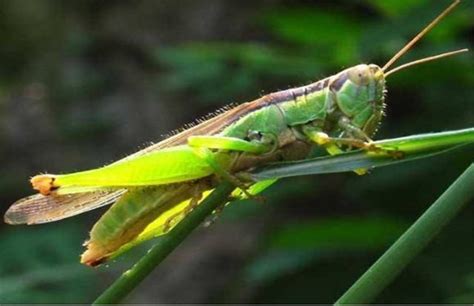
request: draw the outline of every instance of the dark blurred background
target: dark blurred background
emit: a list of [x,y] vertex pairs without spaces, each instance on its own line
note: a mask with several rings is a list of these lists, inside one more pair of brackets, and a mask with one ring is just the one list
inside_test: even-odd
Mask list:
[[[52,1],[0,0],[0,155],[1,159],[0,194],[2,212],[17,199],[32,193],[27,178],[40,172],[70,172],[103,165],[132,153],[152,141],[158,141],[168,132],[230,103],[248,101],[270,92],[309,83],[361,62],[383,64],[410,38],[441,11],[450,1],[406,0],[289,1],[285,0],[238,1],[207,0],[199,1]],[[401,165],[378,169],[363,178],[351,173],[308,177],[283,180],[265,192],[267,203],[241,202],[230,205],[212,226],[198,229],[125,301],[132,303],[145,302],[214,302],[255,303],[288,302],[327,303],[335,301],[446,188],[472,161],[474,148],[470,146],[446,155]],[[46,303],[59,302],[89,303],[147,250],[148,245],[136,249],[103,267],[92,269],[80,265],[78,256],[90,228],[104,209],[52,224],[29,226],[0,225],[0,302]],[[472,127],[474,115],[474,61],[471,53],[412,68],[388,79],[388,111],[377,139],[427,132]],[[474,303],[474,208],[471,202],[439,236],[375,301],[388,303]],[[474,1],[465,1],[402,60],[406,61],[459,48],[474,47]]]

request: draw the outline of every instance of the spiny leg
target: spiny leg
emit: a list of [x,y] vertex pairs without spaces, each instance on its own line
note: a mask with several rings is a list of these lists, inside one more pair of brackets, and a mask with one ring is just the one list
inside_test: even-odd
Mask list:
[[203,196],[202,192],[197,191],[196,193],[196,190],[194,195],[193,193],[193,197],[189,200],[189,204],[180,212],[178,212],[170,216],[165,222],[163,226],[163,230],[165,233],[169,231],[173,225],[173,224],[177,218],[181,216],[185,217],[198,205],[201,200]]
[[[338,146],[342,144],[346,145],[358,147],[362,148],[367,149],[370,144],[365,142],[358,139],[342,138],[334,138],[319,130],[312,127],[304,127],[303,130],[304,134],[311,140],[317,144],[325,148],[327,152],[331,155],[337,155],[345,152]],[[367,173],[367,169],[361,168],[359,169],[355,169],[354,172],[359,175],[363,175]]]
[[339,127],[343,130],[345,134],[350,135],[350,139],[355,138],[353,139],[365,140],[365,142],[369,143],[373,142],[372,141],[368,135],[360,128],[351,123],[351,120],[346,117],[341,117],[338,122]]
[[[323,146],[330,155],[337,155],[345,152],[339,147],[342,145],[359,148],[369,152],[380,153],[384,153],[398,159],[403,154],[399,151],[381,147],[374,144],[370,138],[361,130],[351,125],[351,132],[357,131],[357,134],[361,137],[369,141],[365,141],[358,138],[338,137],[330,137],[329,135],[314,127],[308,126],[303,127],[303,133],[311,140],[317,144]],[[367,173],[367,169],[360,168],[353,171],[361,176]]]
[[394,148],[383,147],[375,144],[373,142],[367,134],[363,130],[358,127],[353,125],[348,118],[343,117],[338,121],[339,126],[343,129],[345,134],[349,134],[350,138],[336,138],[342,140],[338,143],[344,144],[344,141],[348,141],[349,145],[366,150],[370,152],[379,153],[383,153],[388,155],[395,159],[399,159],[403,157],[404,153]]
[[[331,137],[327,134],[321,131],[317,130],[309,129],[305,129],[304,132],[306,136],[319,145],[325,146],[325,148],[332,151],[334,150],[334,154],[338,154],[343,152],[345,152],[338,147],[341,145],[345,145],[350,147],[354,147],[370,151],[375,151],[380,149],[371,142],[366,142],[362,140],[353,138],[343,137],[341,138],[337,137]],[[338,149],[336,150],[333,149],[334,145]]]
[[384,153],[393,157],[394,158],[399,158],[403,153],[395,149],[380,146],[375,144],[369,136],[360,128],[356,126],[346,117],[341,117],[338,123],[339,126],[343,131],[342,135],[346,135],[349,137],[340,137],[334,138],[330,137],[326,134],[319,131],[315,131],[320,133],[319,137],[319,141],[324,143],[331,142],[339,146],[344,144],[350,148],[354,147],[362,149],[370,152],[377,153]]

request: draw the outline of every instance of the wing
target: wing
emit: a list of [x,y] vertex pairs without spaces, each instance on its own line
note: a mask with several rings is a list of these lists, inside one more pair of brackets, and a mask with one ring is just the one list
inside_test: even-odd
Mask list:
[[69,217],[103,206],[114,203],[120,197],[128,191],[125,189],[111,191],[97,191],[78,194],[56,195],[45,196],[38,194],[21,199],[13,204],[6,212],[4,218],[5,222],[11,224],[37,224],[50,222],[63,219]]
[[[4,217],[5,222],[12,224],[35,224],[51,222],[73,216],[96,208],[114,203],[126,192],[126,189],[114,190],[103,189],[98,191],[59,195],[51,195],[45,196],[38,194],[24,198],[16,202],[9,208]],[[142,155],[165,148],[179,145],[186,144],[188,138],[193,135],[214,135],[220,132],[224,128],[245,114],[265,105],[272,101],[266,96],[251,102],[241,104],[180,133],[159,142],[115,162],[116,163],[130,160]]]
[[[198,185],[182,184],[178,186],[158,186],[151,188],[131,191],[107,211],[93,227],[90,233],[90,239],[86,242],[87,250],[81,257],[81,262],[86,264],[95,266],[103,262],[108,258],[117,256],[134,246],[152,238],[165,234],[185,217],[195,205],[199,205],[212,191],[212,187],[198,183]],[[248,190],[249,194],[256,195],[274,183],[277,180],[266,180],[253,184]],[[244,199],[248,197],[241,191],[236,189],[231,196],[237,199]],[[195,195],[202,194],[201,200]]]

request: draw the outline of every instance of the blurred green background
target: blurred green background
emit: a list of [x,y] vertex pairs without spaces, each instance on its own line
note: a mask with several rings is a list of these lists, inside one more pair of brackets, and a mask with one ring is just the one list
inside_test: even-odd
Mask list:
[[[450,1],[410,0],[339,0],[335,1],[283,0],[240,1],[207,0],[199,1],[53,1],[2,0],[0,4],[0,152],[1,159],[0,194],[2,212],[15,200],[32,193],[27,178],[40,172],[67,172],[100,166],[127,155],[153,141],[158,141],[168,132],[230,103],[250,101],[266,93],[309,83],[361,62],[383,64],[411,37],[444,8]],[[298,178],[281,181],[266,192],[267,203],[244,202],[234,203],[209,228],[201,228],[185,241],[126,301],[132,303],[144,302],[327,303],[335,301],[443,191],[472,161],[474,148],[470,146],[440,157],[379,169],[361,178],[352,173]],[[89,303],[147,250],[145,245],[102,267],[95,269],[80,266],[78,256],[90,229],[104,209],[55,223],[28,227],[0,224],[0,302],[46,303],[59,302]],[[474,62],[472,53],[416,67],[394,75],[388,81],[387,115],[376,139],[427,132],[472,127],[474,115]],[[474,303],[474,206],[469,205],[437,238],[375,301],[382,303]],[[402,61],[474,45],[474,1],[464,1],[458,8],[407,55]]]

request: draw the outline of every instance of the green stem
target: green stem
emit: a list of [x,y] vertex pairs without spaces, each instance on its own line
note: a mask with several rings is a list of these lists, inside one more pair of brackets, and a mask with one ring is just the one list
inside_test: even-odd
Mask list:
[[109,304],[118,303],[130,293],[147,275],[171,253],[181,242],[219,206],[228,201],[228,195],[236,188],[231,183],[223,182],[198,206],[185,218],[180,222],[166,235],[161,238],[155,246],[130,269],[124,273],[107,289],[95,300],[93,304]]
[[474,164],[471,165],[403,235],[369,268],[334,304],[361,304],[370,303],[403,269],[433,238],[460,210],[467,202],[473,198],[474,174]]

